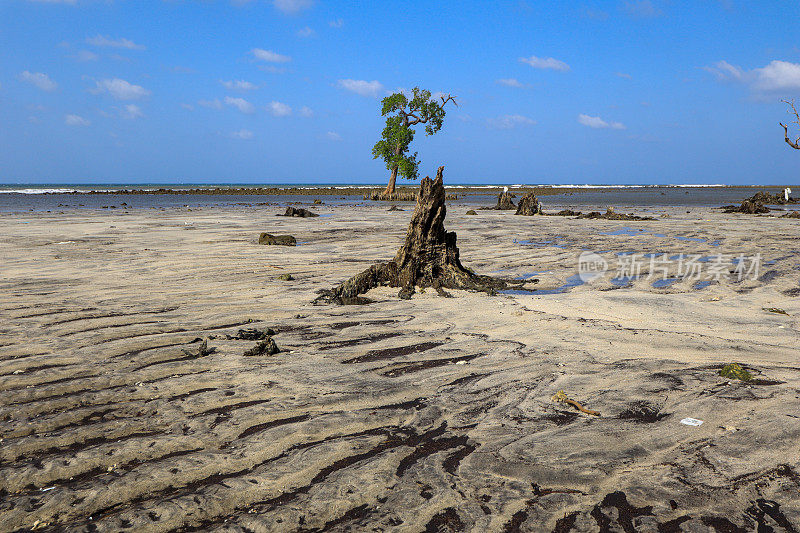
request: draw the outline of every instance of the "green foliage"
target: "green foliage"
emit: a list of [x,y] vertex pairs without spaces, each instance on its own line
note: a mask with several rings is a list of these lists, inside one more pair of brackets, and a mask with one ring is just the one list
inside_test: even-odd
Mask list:
[[417,159],[417,153],[409,154],[409,147],[414,138],[415,132],[413,126],[424,123],[426,135],[432,135],[441,129],[445,115],[444,105],[453,98],[440,98],[441,101],[435,101],[429,91],[415,87],[412,92],[411,99],[401,92],[385,97],[382,101],[381,116],[391,115],[386,118],[386,125],[382,132],[381,139],[373,146],[372,153],[374,159],[381,158],[385,161],[388,170],[397,172],[406,179],[415,179],[418,175],[419,163]]
[[745,369],[740,365],[736,363],[728,363],[730,364],[725,364],[719,372],[720,376],[725,377],[736,379],[743,381],[749,381],[752,379],[752,375]]

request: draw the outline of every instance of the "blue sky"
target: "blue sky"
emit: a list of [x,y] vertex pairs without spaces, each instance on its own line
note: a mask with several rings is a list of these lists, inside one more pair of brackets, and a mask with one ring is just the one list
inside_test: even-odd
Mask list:
[[431,138],[419,132],[411,149],[419,152],[422,176],[443,164],[450,183],[681,183],[788,184],[800,182],[800,152],[786,146],[779,123],[790,118],[780,100],[800,97],[800,3],[792,1],[696,0],[640,0],[553,2],[517,1],[394,1],[354,2],[315,0],[0,0],[0,183],[188,183],[385,182],[389,171],[369,154],[382,129],[379,100],[391,91],[417,86],[458,96],[459,108],[449,108],[443,129]]

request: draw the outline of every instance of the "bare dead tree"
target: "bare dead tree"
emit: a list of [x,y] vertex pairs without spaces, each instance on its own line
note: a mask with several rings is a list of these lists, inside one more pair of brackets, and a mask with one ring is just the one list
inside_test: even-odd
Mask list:
[[[785,136],[785,142],[791,146],[792,148],[800,150],[800,136],[794,142],[789,138],[788,131],[788,126],[782,123],[779,124],[784,128]],[[794,115],[795,120],[791,122],[797,123],[800,128],[800,115],[795,107],[793,99],[792,101],[783,100],[781,101],[785,103],[790,106],[791,110],[787,111],[790,115]]]

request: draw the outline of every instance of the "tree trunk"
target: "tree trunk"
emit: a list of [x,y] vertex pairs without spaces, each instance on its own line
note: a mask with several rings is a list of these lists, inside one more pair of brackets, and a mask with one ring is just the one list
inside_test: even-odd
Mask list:
[[386,196],[394,194],[395,190],[396,180],[398,171],[398,167],[396,165],[392,170],[389,182],[386,188],[383,193]]
[[[474,290],[492,293],[496,289],[510,287],[508,282],[488,276],[480,276],[460,264],[455,232],[447,232],[444,227],[446,208],[442,174],[444,167],[439,167],[435,181],[425,177],[421,183],[416,205],[403,246],[398,251],[394,259],[385,263],[377,263],[334,289],[321,291],[320,301],[342,303],[358,302],[358,295],[381,285],[401,287],[399,296],[406,299],[412,296],[415,286],[435,288],[440,295],[447,295],[443,288]],[[513,286],[521,286],[519,282]]]

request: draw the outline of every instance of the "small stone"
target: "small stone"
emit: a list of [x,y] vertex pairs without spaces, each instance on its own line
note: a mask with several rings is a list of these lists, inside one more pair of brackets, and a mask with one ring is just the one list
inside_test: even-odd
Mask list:
[[252,348],[244,352],[243,356],[252,356],[269,355],[273,355],[280,352],[280,351],[273,339],[269,336],[267,339],[259,343]]
[[284,281],[292,281],[295,279],[290,273],[286,273],[279,276],[279,280]]
[[259,238],[258,243],[262,245],[273,245],[296,246],[296,238],[290,235],[273,235],[265,232],[260,234]]
[[477,215],[477,212],[474,210],[468,210],[466,213],[466,215]]

